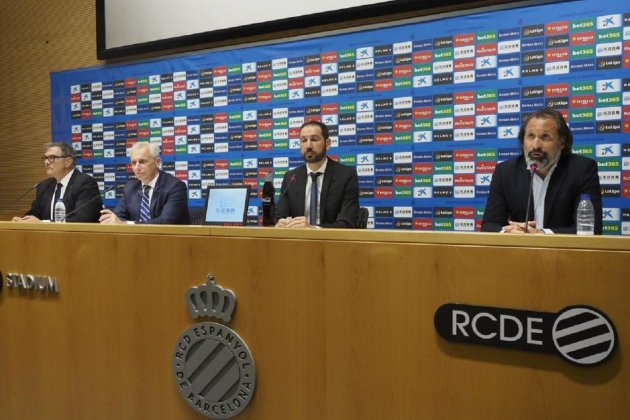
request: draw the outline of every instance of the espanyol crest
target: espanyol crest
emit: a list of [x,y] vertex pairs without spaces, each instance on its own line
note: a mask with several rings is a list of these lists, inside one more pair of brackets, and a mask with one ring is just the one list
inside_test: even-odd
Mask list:
[[[200,322],[189,327],[179,338],[175,346],[172,359],[174,379],[180,394],[195,411],[209,418],[216,419],[224,419],[234,417],[243,411],[251,401],[255,390],[256,378],[255,364],[252,355],[244,341],[239,335],[224,324],[213,322]],[[212,275],[208,275],[206,284],[189,289],[186,298],[191,316],[195,319],[201,317],[213,317],[229,323],[236,304],[236,299],[233,292],[215,284]]]

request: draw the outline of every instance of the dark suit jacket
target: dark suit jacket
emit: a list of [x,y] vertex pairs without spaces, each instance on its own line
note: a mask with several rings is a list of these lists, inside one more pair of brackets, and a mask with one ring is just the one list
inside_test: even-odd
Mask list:
[[125,186],[124,193],[113,212],[121,219],[127,221],[135,221],[136,223],[157,224],[189,224],[189,218],[187,188],[185,183],[177,179],[171,175],[163,171],[159,171],[159,176],[151,198],[150,209],[150,213],[151,219],[145,222],[139,222],[140,212],[140,207],[142,196],[142,183],[137,179],[129,180]]
[[[335,228],[356,228],[359,214],[358,189],[358,177],[355,169],[341,164],[332,160],[328,159],[323,181],[322,190],[320,194],[320,226]],[[282,192],[276,210],[276,219],[301,216],[305,216],[305,193],[307,178],[307,166],[303,165],[295,169],[287,172],[284,177],[281,189]]]
[[[577,155],[562,155],[551,177],[545,199],[544,228],[548,228],[557,233],[576,233],[576,210],[581,194],[590,194],[595,211],[595,234],[602,234],[602,210],[601,191],[596,162],[591,159]],[[531,176],[529,171],[526,167],[524,155],[498,164],[493,175],[490,188],[490,192],[483,218],[481,230],[487,232],[499,232],[503,226],[508,225],[508,220],[520,222],[524,222]],[[532,201],[528,220],[534,220],[534,206]]]
[[[102,206],[102,202],[98,185],[90,175],[82,174],[79,170],[75,169],[64,192],[63,201],[66,208],[67,222],[98,222]],[[57,180],[51,177],[39,183],[35,197],[30,210],[25,214],[35,216],[42,220],[51,220],[51,203],[56,188]],[[71,214],[75,209],[79,210],[75,213]]]

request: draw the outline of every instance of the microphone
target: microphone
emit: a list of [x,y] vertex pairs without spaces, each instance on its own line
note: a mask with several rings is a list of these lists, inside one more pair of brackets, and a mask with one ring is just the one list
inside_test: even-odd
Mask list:
[[296,176],[294,175],[291,176],[291,177],[288,185],[282,193],[281,191],[280,198],[281,199],[286,196],[286,195],[296,180]]
[[526,207],[526,211],[525,224],[524,229],[525,233],[528,233],[528,229],[529,215],[531,204],[531,200],[533,193],[533,180],[535,173],[537,169],[537,165],[538,164],[534,163],[530,165],[530,173],[531,171],[530,183],[528,191],[528,198]]
[[[287,186],[280,194],[278,205],[276,208],[276,212],[277,212],[279,207],[284,205],[284,200],[286,197],[293,184],[294,184],[296,180],[296,176],[293,174],[291,177]],[[287,205],[287,212],[288,212],[287,216],[290,215],[290,209]],[[278,219],[276,215],[276,223]]]
[[29,193],[34,189],[37,188],[40,183],[41,182],[37,182],[15,200],[5,207],[0,210],[0,212],[5,212],[3,211],[7,210],[16,204]]
[[[65,222],[68,217],[73,215],[77,213],[77,212],[85,207],[89,204],[93,203],[96,199],[101,197],[101,193],[100,195],[95,196],[84,203],[80,206],[76,208],[72,211],[66,214],[66,215],[61,221],[61,222]],[[111,191],[116,188],[116,184],[104,190],[102,195],[104,196],[107,192]]]

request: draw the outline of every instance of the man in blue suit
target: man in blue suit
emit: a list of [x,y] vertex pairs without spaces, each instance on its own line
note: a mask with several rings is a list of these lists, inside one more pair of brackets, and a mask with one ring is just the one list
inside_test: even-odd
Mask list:
[[[596,162],[588,158],[572,154],[571,148],[573,136],[562,115],[553,109],[544,109],[534,113],[527,118],[520,131],[518,137],[523,152],[521,156],[498,164],[492,178],[489,195],[480,231],[489,232],[520,233],[550,233],[576,234],[576,210],[581,194],[589,194],[595,210],[595,234],[602,234],[602,209],[601,190]],[[526,211],[531,182],[532,196],[528,218]],[[528,220],[528,230],[525,229],[525,220]]]
[[134,144],[130,150],[131,165],[136,178],[128,181],[125,187],[123,196],[113,212],[107,209],[101,211],[100,223],[107,224],[137,223],[142,224],[189,224],[189,218],[187,190],[186,184],[160,169],[161,163],[159,145],[143,142]]
[[[356,228],[359,214],[358,187],[358,178],[355,168],[345,166],[326,157],[326,152],[332,146],[327,127],[323,123],[316,121],[306,121],[300,129],[300,149],[306,164],[289,171],[285,175],[282,183],[280,200],[276,208],[277,226],[289,228],[314,228],[319,227],[342,228]],[[317,204],[312,209],[311,203]]]

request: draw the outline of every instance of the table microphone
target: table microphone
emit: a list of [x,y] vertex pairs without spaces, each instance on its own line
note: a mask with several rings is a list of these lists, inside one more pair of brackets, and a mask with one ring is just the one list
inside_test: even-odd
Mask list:
[[25,192],[19,196],[19,197],[8,205],[0,210],[0,212],[5,212],[3,211],[7,210],[16,204],[29,193],[34,189],[37,188],[40,183],[39,181],[32,186]]
[[281,200],[284,196],[285,197],[289,190],[295,182],[296,180],[296,176],[294,175],[292,175],[288,185],[282,193],[281,191],[280,198]]
[[[61,221],[62,223],[65,222],[68,217],[73,215],[75,214],[80,210],[89,204],[95,201],[97,198],[101,197],[101,193],[100,195],[95,196],[84,203],[80,206],[76,208],[72,211],[66,214],[66,215]],[[102,195],[104,196],[106,193],[116,188],[116,184],[104,190]]]
[[528,190],[528,197],[526,209],[525,225],[524,228],[525,233],[528,233],[529,214],[531,205],[531,200],[533,193],[533,179],[537,169],[537,163],[532,163],[529,168],[531,173],[529,189]]

